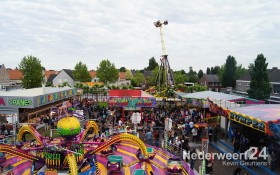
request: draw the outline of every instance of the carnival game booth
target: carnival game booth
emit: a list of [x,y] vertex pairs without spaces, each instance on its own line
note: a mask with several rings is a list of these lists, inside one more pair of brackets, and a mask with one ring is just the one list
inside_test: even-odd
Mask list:
[[40,116],[43,114],[47,114],[53,106],[59,107],[65,100],[77,95],[77,91],[75,88],[65,87],[61,88],[51,87],[43,87],[39,88],[27,89],[22,89],[10,91],[0,91],[0,115],[5,117],[1,117],[2,120],[6,120],[2,122],[13,123],[17,121],[21,123],[38,123],[41,121]]
[[124,117],[125,111],[140,111],[141,115],[142,113],[142,109],[145,108],[152,108],[156,106],[156,101],[155,97],[141,90],[110,90],[109,93],[109,106],[115,108],[121,108],[122,112],[122,117]]

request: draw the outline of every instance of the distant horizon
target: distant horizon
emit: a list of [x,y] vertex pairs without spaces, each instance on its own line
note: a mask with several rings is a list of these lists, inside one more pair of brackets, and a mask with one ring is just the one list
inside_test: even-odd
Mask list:
[[[43,65],[42,65],[45,69],[47,71],[60,71],[64,69],[67,69],[74,70],[75,65],[77,64],[75,63],[76,64],[72,67],[74,68],[69,68],[53,69],[48,69]],[[269,62],[268,65],[267,69],[272,69],[276,67],[279,69],[280,69],[280,66],[275,66],[269,67]],[[13,68],[9,67],[7,67],[4,63],[5,68],[8,69],[17,69],[15,68],[19,69],[19,67],[17,66]],[[134,68],[128,70],[144,70],[144,68],[148,67],[148,63],[147,61],[147,66],[141,69],[138,69]],[[98,69],[90,69],[88,66],[88,71],[95,71]],[[190,72],[189,71],[189,67],[187,70],[183,69],[186,73]],[[204,71],[202,72],[206,74],[207,67],[205,70],[201,69],[202,71]],[[182,69],[176,70],[171,67],[172,70],[174,71],[178,71],[182,70]],[[117,67],[115,68],[119,70],[121,67],[125,67],[123,66],[119,67]],[[200,69],[196,70],[193,69],[194,71],[198,73],[198,72]],[[247,70],[248,70],[248,67],[246,67],[242,66]],[[220,67],[223,65],[217,65],[215,66],[220,66]],[[1,62],[0,64],[2,65]],[[32,56],[34,56],[33,54]],[[211,68],[210,66],[209,68]],[[159,65],[160,67],[160,64]]]

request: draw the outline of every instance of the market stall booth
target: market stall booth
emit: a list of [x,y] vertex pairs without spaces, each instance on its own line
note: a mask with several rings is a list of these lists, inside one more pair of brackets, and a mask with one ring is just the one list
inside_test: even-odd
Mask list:
[[40,116],[48,111],[52,106],[56,105],[58,106],[62,104],[62,101],[70,98],[78,94],[76,88],[65,87],[61,88],[51,87],[42,87],[40,88],[26,89],[22,89],[10,91],[0,91],[0,111],[1,119],[0,117],[2,123],[12,123],[16,122],[25,123],[36,123],[40,120]]
[[109,93],[109,106],[115,108],[121,108],[122,112],[122,120],[124,117],[124,112],[127,111],[140,111],[141,115],[142,113],[142,109],[145,108],[151,108],[155,107],[156,103],[156,101],[155,97],[141,90],[110,90]]

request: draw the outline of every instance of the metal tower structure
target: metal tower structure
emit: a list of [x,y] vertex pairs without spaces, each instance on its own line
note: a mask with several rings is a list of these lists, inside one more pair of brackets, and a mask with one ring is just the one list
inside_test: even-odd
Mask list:
[[168,56],[166,52],[166,49],[164,40],[163,29],[162,30],[163,25],[167,25],[168,23],[168,21],[161,21],[159,20],[153,23],[158,29],[158,27],[160,28],[160,32],[162,48],[162,53],[163,53],[160,60],[161,64],[155,81],[156,91],[157,89],[157,95],[160,96],[162,95],[167,96],[167,92],[169,88],[169,87],[173,87],[174,83],[174,76],[172,71],[168,60]]

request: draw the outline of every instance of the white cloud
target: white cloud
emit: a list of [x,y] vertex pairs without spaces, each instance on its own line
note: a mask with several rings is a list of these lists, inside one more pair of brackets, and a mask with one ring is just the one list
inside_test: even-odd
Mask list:
[[42,1],[5,0],[0,2],[0,37],[1,41],[0,54],[1,63],[3,63],[8,67],[16,67],[24,56],[31,54],[41,59],[44,67],[52,69],[74,68],[75,64],[80,60],[86,63],[90,69],[96,69],[101,59],[108,59],[118,67],[124,66],[131,69],[141,69],[148,66],[148,59],[154,56],[158,61],[162,53],[161,48],[159,31],[152,23],[159,19],[169,19],[169,24],[163,28],[166,46],[172,68],[176,70],[183,69],[187,70],[191,65],[197,72],[200,68],[205,71],[206,67],[210,67],[224,64],[228,55],[233,55],[239,64],[246,66],[253,61],[259,53],[263,53],[267,58],[270,67],[280,65],[277,52],[280,45],[279,23],[280,13],[280,2],[276,0],[272,1],[253,0],[249,1],[223,1],[219,0],[207,1],[200,0],[196,1],[162,1],[158,0],[144,1],[108,1],[92,1],[88,0],[82,1],[56,0]]

